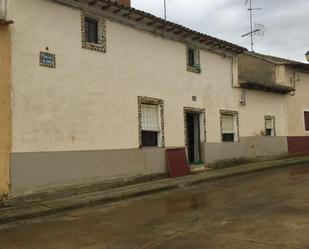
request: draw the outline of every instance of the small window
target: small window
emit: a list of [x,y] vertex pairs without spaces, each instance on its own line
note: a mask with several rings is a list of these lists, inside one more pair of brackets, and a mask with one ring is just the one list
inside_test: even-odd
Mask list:
[[194,49],[190,48],[188,48],[188,66],[193,67],[195,66],[195,53]]
[[89,14],[82,11],[81,16],[81,29],[82,47],[85,49],[102,52],[106,52],[106,21],[100,16],[89,13],[91,14]]
[[160,133],[159,112],[159,106],[155,105],[148,105],[144,104],[141,106],[142,124],[142,146],[158,146],[159,144],[158,138],[160,137]]
[[187,70],[191,72],[200,73],[201,71],[200,65],[199,50],[198,48],[187,47]]
[[305,129],[305,131],[309,131],[309,111],[305,111],[304,114]]
[[227,142],[234,142],[235,140],[235,126],[234,115],[229,115],[223,114],[221,115],[222,129],[222,141]]
[[273,116],[265,116],[265,135],[268,136],[275,136],[275,117]]
[[98,44],[98,21],[94,19],[86,17],[85,20],[85,41],[91,43]]

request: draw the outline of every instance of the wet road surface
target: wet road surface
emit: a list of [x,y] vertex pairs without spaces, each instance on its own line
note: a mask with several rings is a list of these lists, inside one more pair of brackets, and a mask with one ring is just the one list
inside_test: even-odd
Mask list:
[[110,206],[99,206],[81,209],[26,222],[0,226],[0,249],[7,249],[150,249],[226,249],[254,249],[309,249],[309,164],[226,179],[197,186],[193,188],[160,194],[150,197],[117,203]]

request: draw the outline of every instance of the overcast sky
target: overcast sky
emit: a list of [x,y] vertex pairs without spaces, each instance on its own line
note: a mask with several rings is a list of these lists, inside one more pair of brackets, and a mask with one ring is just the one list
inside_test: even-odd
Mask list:
[[[305,61],[304,55],[309,49],[309,0],[252,0],[254,7],[264,8],[260,11],[255,11],[254,16],[254,23],[262,23],[265,27],[265,33],[264,37],[255,36],[255,46],[254,51],[297,60],[301,61]],[[250,49],[250,42],[249,37],[241,39],[241,35],[250,31],[248,6],[244,6],[245,0],[167,0],[167,8],[168,20],[178,23],[187,27],[240,45]],[[132,0],[133,7],[139,9],[149,12],[157,16],[163,17],[164,13],[163,4],[164,0]]]

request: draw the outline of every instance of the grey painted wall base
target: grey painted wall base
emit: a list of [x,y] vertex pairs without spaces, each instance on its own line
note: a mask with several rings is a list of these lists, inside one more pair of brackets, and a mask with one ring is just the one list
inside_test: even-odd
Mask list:
[[252,158],[260,156],[271,156],[284,154],[288,153],[287,137],[277,137],[257,136],[255,137],[241,137],[239,142],[232,142],[210,143],[206,143],[204,147],[205,155],[205,160],[206,164],[215,163],[216,161],[223,160],[238,158]]
[[[164,148],[145,148],[143,149],[113,150],[93,151],[59,152],[17,153],[11,153],[11,195],[14,196],[37,192],[54,187],[60,187],[68,185],[81,184],[107,180],[167,173],[167,171]],[[252,158],[258,156],[268,156],[284,154],[288,152],[287,137],[241,137],[240,142],[208,143],[202,144],[202,159],[208,164],[222,160],[238,158]]]
[[114,150],[94,151],[58,152],[19,153],[11,153],[11,182],[12,186],[11,191],[12,196],[27,194],[54,187],[106,180],[146,175],[166,173],[167,172],[165,160],[165,149],[161,148],[147,148],[143,149]]

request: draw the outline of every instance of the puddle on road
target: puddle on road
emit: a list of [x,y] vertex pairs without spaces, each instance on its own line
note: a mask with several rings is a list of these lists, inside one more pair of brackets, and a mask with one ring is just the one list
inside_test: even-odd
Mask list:
[[179,197],[172,197],[167,199],[166,202],[166,209],[168,214],[182,212],[187,211],[191,211],[196,210],[200,208],[205,206],[205,200],[203,196],[195,195],[197,196]]
[[309,174],[309,164],[307,165],[303,165],[299,167],[295,167],[291,168],[289,173],[291,177],[292,176],[301,175],[305,174]]

